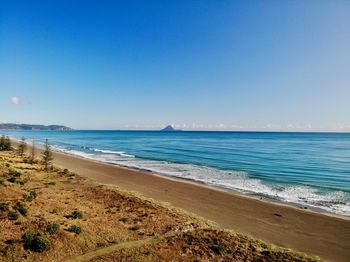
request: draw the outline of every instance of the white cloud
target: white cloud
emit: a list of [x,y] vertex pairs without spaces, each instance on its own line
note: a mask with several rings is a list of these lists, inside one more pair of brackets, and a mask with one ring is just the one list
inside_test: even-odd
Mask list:
[[20,104],[20,100],[17,96],[13,96],[13,98],[12,96],[10,100],[13,105],[19,105]]

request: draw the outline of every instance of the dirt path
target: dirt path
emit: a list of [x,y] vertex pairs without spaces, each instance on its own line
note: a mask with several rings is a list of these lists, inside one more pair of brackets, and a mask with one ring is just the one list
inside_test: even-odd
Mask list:
[[168,237],[171,237],[184,232],[185,231],[178,231],[176,232],[170,232],[166,233],[163,235],[153,237],[141,240],[132,241],[124,242],[108,246],[109,247],[100,248],[90,252],[66,260],[66,262],[78,262],[89,261],[97,257],[98,257],[109,254],[118,250],[127,248],[128,249],[136,247],[140,247],[144,245],[151,244],[156,244]]

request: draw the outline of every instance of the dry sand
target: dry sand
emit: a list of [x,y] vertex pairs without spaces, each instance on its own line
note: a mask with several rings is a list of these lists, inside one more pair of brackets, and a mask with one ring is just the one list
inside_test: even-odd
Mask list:
[[152,174],[129,169],[59,153],[54,153],[55,163],[59,165],[102,184],[116,185],[123,189],[140,193],[147,197],[171,203],[174,207],[179,207],[213,221],[219,224],[222,228],[231,229],[280,246],[290,248],[331,261],[350,261],[350,218],[321,213],[259,199],[210,187],[167,178]]

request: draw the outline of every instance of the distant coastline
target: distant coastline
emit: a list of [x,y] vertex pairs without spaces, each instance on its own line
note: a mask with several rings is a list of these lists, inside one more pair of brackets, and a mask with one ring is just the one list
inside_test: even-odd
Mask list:
[[2,123],[4,124],[0,124],[0,130],[63,130],[61,131],[69,130],[73,130],[72,128],[61,125],[47,125],[49,126],[44,125],[40,125],[24,124]]

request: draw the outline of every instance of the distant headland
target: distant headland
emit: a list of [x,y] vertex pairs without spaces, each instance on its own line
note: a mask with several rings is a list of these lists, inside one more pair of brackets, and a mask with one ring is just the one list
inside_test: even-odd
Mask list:
[[72,130],[72,128],[61,125],[47,125],[49,126],[44,125],[40,125],[24,124],[3,123],[1,124],[0,122],[0,130]]
[[170,125],[167,125],[166,127],[160,130],[161,131],[170,132],[179,131],[183,131],[179,129],[176,129]]

